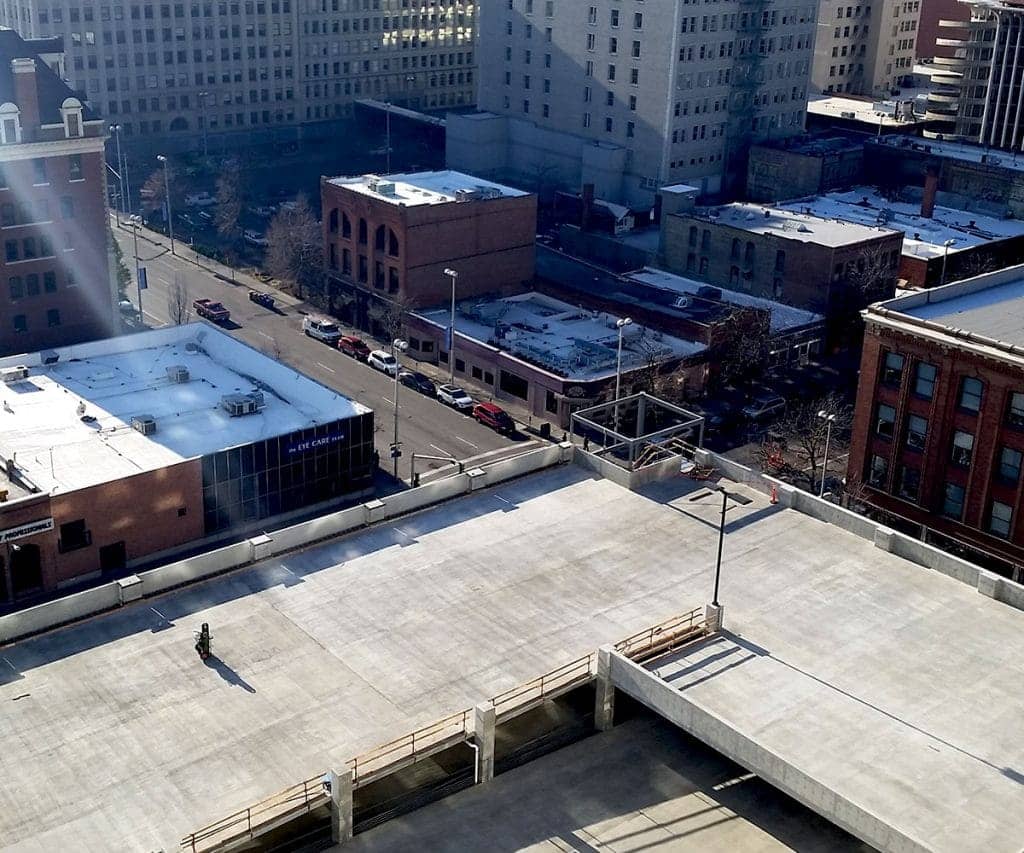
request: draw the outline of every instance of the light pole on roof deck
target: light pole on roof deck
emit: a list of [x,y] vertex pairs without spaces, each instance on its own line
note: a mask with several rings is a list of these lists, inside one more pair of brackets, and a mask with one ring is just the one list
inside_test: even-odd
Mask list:
[[824,410],[820,410],[816,416],[826,422],[826,440],[825,444],[822,475],[819,493],[819,497],[823,497],[825,489],[825,485],[827,477],[827,472],[828,458],[832,425],[836,419],[835,413],[829,413]]
[[615,389],[614,400],[615,398],[614,417],[614,431],[618,434],[619,428],[619,406],[621,375],[623,340],[623,332],[624,328],[632,324],[632,319],[627,317],[616,320],[616,325],[618,332],[617,359]]
[[956,240],[955,238],[950,238],[943,243],[944,248],[942,268],[940,283],[940,286],[946,284],[946,268],[948,257],[948,251],[951,246],[955,244]]
[[459,275],[458,271],[451,268],[444,268],[444,275],[449,276],[451,280],[451,301],[448,352],[449,368],[449,382],[454,384],[454,379],[455,361],[454,357],[455,345],[455,322],[456,300],[456,283]]

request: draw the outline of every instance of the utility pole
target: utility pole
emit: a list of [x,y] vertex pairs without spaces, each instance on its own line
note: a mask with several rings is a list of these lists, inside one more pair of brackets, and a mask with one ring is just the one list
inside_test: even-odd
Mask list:
[[163,164],[165,191],[165,200],[166,204],[168,232],[170,241],[170,250],[172,255],[176,254],[175,250],[173,230],[173,215],[171,199],[169,188],[168,165],[168,158],[163,155],[157,155],[157,160]]

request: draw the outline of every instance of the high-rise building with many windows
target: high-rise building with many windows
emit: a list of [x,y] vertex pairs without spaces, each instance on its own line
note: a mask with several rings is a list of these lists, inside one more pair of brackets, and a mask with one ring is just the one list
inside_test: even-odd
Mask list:
[[476,4],[473,0],[425,0],[414,5],[407,0],[199,0],[172,2],[149,0],[0,0],[0,23],[28,36],[63,36],[66,48],[68,80],[105,119],[120,124],[125,143],[152,141],[164,147],[195,147],[203,134],[245,133],[246,138],[294,138],[298,128],[308,132],[350,114],[352,102],[367,97],[425,109],[471,104],[474,84]]
[[744,178],[747,151],[751,141],[799,134],[803,129],[818,4],[801,0],[778,4],[762,0],[591,0],[496,0],[481,6],[477,114],[448,119],[448,165],[474,173],[519,181],[543,192],[547,186],[579,187],[593,182],[597,197],[633,205],[652,204],[657,187],[684,181],[712,194]]

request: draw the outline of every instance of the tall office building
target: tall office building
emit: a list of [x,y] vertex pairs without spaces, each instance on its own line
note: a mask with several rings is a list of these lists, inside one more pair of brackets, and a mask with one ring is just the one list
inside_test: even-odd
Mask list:
[[882,97],[899,88],[905,77],[911,74],[916,54],[917,32],[920,15],[920,0],[857,0],[825,0],[820,4],[812,74],[812,87],[820,93],[839,93]]
[[66,45],[68,80],[105,119],[120,123],[125,144],[151,141],[166,148],[195,147],[205,128],[210,134],[243,133],[247,140],[294,138],[299,127],[307,134],[350,113],[352,102],[362,98],[386,100],[416,108],[438,108],[472,103],[474,80],[476,5],[474,0],[424,0],[413,7],[407,0],[209,0],[171,3],[149,0],[0,0],[0,22],[27,36],[63,36]]
[[448,157],[450,167],[524,183],[536,190],[593,183],[598,198],[648,207],[661,185],[686,182],[712,194],[724,189],[723,174],[742,182],[750,142],[801,133],[803,129],[817,6],[806,0],[780,6],[765,0],[645,0],[577,2],[573,0],[496,0],[481,6],[477,114],[448,118]]
[[1024,75],[1024,7],[994,0],[984,2],[970,2],[970,21],[940,20],[938,25],[948,37],[941,40],[954,49],[952,57],[934,57],[931,78],[933,86],[928,99],[927,117],[936,123],[928,135],[940,135],[946,139],[959,139],[1010,150],[1024,150]]

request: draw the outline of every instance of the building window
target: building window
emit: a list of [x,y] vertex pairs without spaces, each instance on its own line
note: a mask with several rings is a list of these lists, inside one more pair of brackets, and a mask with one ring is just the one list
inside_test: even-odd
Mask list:
[[32,161],[33,169],[33,179],[35,184],[42,184],[47,182],[47,176],[45,160],[37,158]]
[[999,477],[1004,481],[1010,483],[1015,483],[1019,480],[1024,456],[1021,451],[1008,447],[1003,447],[1000,454]]
[[991,505],[988,528],[991,533],[1004,538],[1008,538],[1010,534],[1012,517],[1012,506],[998,501],[993,501]]
[[937,375],[937,369],[935,365],[925,362],[917,362],[916,369],[914,391],[915,395],[923,399],[932,399]]
[[546,390],[545,397],[545,410],[550,413],[557,414],[559,409],[558,401],[554,392],[550,390]]
[[888,476],[889,463],[887,458],[876,454],[870,457],[870,464],[868,472],[868,481],[869,485],[879,488],[885,488]]
[[953,483],[946,483],[944,493],[944,497],[942,509],[942,513],[948,517],[960,520],[963,514],[964,494],[964,487]]
[[898,491],[898,495],[903,498],[915,502],[918,500],[920,485],[920,469],[902,465],[900,472]]
[[45,293],[54,293],[57,289],[56,274],[52,271],[48,271],[43,273],[43,288]]
[[900,386],[905,362],[904,356],[894,352],[887,352],[884,358],[882,370],[882,380],[883,384],[891,386]]
[[7,262],[13,262],[19,260],[19,244],[17,240],[7,240],[5,243],[5,257]]
[[91,531],[87,529],[84,519],[65,523],[60,525],[59,532],[58,551],[63,553],[90,546],[92,541]]
[[83,175],[82,166],[82,154],[74,154],[69,156],[68,160],[69,166],[69,180],[77,180],[82,179]]
[[969,467],[971,462],[974,440],[973,434],[963,431],[958,430],[954,433],[951,457],[951,463],[959,467]]
[[351,221],[346,213],[342,212],[341,219],[342,237],[346,239],[351,239],[352,231]]
[[1009,426],[1020,429],[1024,429],[1024,393],[1013,392],[1010,397],[1006,418],[1006,421]]
[[465,363],[463,359],[456,357],[455,362],[455,371],[461,373],[465,373]]
[[368,241],[368,226],[365,218],[360,218],[358,226],[358,243],[365,245]]
[[919,451],[923,451],[926,442],[928,422],[926,418],[916,415],[909,415],[907,423],[907,430],[906,445],[908,449]]
[[49,327],[55,327],[61,325],[60,311],[57,309],[47,309],[47,322]]
[[892,438],[894,434],[896,413],[894,407],[880,403],[877,410],[876,427],[876,434],[881,437],[888,438]]
[[976,413],[980,410],[983,390],[983,383],[979,379],[972,377],[963,377],[961,381],[960,392],[958,402],[959,408],[965,411]]
[[68,196],[63,196],[60,201],[62,219],[70,219],[74,218],[74,203],[72,198]]
[[13,315],[13,328],[15,332],[19,333],[28,331],[27,317],[23,314]]
[[22,280],[20,276],[13,276],[9,278],[9,295],[11,299],[18,299],[24,297],[24,292]]

